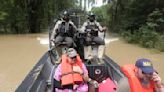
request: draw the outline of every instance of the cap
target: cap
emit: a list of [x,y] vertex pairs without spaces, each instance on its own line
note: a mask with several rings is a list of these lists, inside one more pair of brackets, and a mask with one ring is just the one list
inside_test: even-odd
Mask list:
[[77,53],[75,49],[73,48],[69,48],[67,51],[67,53],[70,58],[75,57],[76,57]]
[[143,59],[138,59],[136,62],[135,66],[136,66],[141,69],[144,73],[149,73],[147,74],[151,73],[155,72],[155,71],[153,67],[152,63],[149,59],[141,58]]

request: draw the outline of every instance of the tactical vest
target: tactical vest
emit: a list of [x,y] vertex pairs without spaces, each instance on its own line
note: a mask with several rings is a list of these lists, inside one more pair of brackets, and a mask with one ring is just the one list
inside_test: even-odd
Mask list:
[[88,21],[87,23],[86,30],[84,31],[89,32],[91,32],[89,33],[93,36],[98,36],[98,31],[99,29],[95,22],[94,23],[92,26]]
[[69,22],[67,26],[67,23],[63,21],[60,25],[58,29],[58,34],[63,37],[73,37],[74,36],[74,32],[73,25],[72,26]]

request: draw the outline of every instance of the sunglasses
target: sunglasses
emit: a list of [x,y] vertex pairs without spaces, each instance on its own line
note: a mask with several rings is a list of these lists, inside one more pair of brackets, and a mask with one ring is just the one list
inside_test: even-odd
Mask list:
[[70,58],[72,59],[76,59],[76,56],[72,57]]
[[153,73],[146,73],[142,71],[142,74],[147,75],[153,75]]

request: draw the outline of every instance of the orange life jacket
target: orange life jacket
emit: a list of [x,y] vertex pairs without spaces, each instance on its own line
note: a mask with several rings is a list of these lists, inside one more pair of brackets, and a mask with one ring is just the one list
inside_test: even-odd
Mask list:
[[82,68],[82,60],[81,60],[79,55],[78,54],[76,58],[76,62],[77,63],[73,64],[68,63],[68,59],[69,57],[65,54],[63,55],[62,55],[61,70],[62,74],[61,81],[62,86],[67,85],[75,84],[79,84],[83,82],[83,80],[82,76],[78,73],[73,72],[73,66],[80,66],[81,70]]
[[130,85],[130,88],[131,92],[154,92],[154,86],[153,81],[150,82],[150,86],[147,88],[148,87],[143,87],[140,81],[136,76],[135,73],[136,67],[134,65],[128,64],[129,65],[125,65],[121,67],[121,69],[127,77]]

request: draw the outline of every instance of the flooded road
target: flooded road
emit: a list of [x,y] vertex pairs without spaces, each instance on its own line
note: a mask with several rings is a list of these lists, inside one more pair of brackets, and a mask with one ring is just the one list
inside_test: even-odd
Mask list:
[[[48,49],[48,35],[46,34],[33,34],[31,35],[0,35],[0,92],[14,92],[15,90],[19,85],[28,73],[37,62]],[[132,63],[133,65],[136,59],[144,57],[152,59],[155,67],[156,69],[159,73],[163,80],[164,80],[164,72],[162,71],[164,68],[163,69],[164,61],[163,63],[164,57],[164,53],[155,53],[149,50],[133,45],[128,44],[123,41],[119,40],[117,37],[113,36],[109,36],[109,38],[105,40],[107,41],[106,50],[106,54],[119,64],[122,65],[128,63]]]

